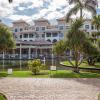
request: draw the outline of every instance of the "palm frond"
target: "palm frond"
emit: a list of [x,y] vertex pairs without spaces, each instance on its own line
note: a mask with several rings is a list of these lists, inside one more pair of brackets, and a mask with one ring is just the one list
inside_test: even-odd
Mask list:
[[72,14],[76,14],[80,8],[80,6],[81,5],[77,4],[71,9],[70,9],[66,16],[66,22],[68,22],[70,17]]
[[91,5],[88,5],[88,4],[84,6],[84,10],[85,9],[91,12],[94,17],[96,14],[96,8]]
[[96,0],[86,0],[85,3],[86,6],[87,4],[95,7],[96,6],[98,6],[98,1]]
[[100,27],[100,15],[96,15],[95,17],[94,15],[92,22],[96,27],[99,31]]
[[77,19],[74,21],[73,22],[71,26],[72,31],[75,32],[81,28],[83,24],[84,20],[82,19]]

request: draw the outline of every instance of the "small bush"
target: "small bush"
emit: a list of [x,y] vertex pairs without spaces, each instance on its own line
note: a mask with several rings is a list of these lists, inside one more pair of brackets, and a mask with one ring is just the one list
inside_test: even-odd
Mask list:
[[34,75],[35,75],[39,74],[40,70],[45,69],[45,65],[43,65],[39,59],[35,59],[37,60],[29,61],[28,62],[28,66],[30,70],[31,70]]

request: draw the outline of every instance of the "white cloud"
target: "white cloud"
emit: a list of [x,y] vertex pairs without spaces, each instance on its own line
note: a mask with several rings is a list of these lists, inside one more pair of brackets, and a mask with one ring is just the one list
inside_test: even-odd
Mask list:
[[12,15],[7,18],[11,19],[15,21],[16,20],[17,20],[21,19],[26,20],[26,21],[31,19],[31,17],[24,15]]
[[[17,20],[21,18],[22,19],[27,20],[25,21],[30,21],[32,19],[34,20],[40,18],[40,17],[44,17],[51,20],[52,19],[63,17],[68,12],[69,8],[73,7],[74,6],[70,6],[69,7],[68,2],[67,0],[52,0],[52,1],[50,0],[13,0],[13,3],[9,4],[8,1],[9,0],[0,0],[0,16],[5,18],[5,17],[10,19],[13,20]],[[28,14],[26,15],[15,14],[16,12],[17,11],[13,8],[17,7],[19,11],[20,10],[21,11],[27,9],[39,8],[39,10],[42,6],[43,7],[43,3],[44,1],[47,2],[51,3],[49,4],[47,8],[42,8],[39,12],[34,14],[33,12],[33,14],[29,16]],[[26,7],[21,7],[20,4],[23,3],[27,5],[29,2],[32,3],[30,6]],[[86,16],[88,17],[89,16],[90,18],[91,14],[86,12]],[[100,7],[100,0],[98,0],[99,2],[99,9]],[[66,7],[62,9],[63,6],[67,6]],[[58,8],[62,10],[57,11]],[[79,14],[80,13],[76,14],[79,15]],[[73,17],[75,17],[74,15]]]
[[27,9],[24,7],[18,7],[19,8],[17,9],[21,11]]
[[46,18],[50,20],[55,18],[59,18],[65,16],[59,12],[55,11],[56,12],[52,12],[47,15]]

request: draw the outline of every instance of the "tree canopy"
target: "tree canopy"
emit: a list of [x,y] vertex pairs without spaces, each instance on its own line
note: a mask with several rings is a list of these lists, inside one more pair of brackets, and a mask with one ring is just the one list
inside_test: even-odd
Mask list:
[[15,42],[13,38],[13,35],[8,27],[0,23],[0,51],[2,51],[14,48],[15,46]]

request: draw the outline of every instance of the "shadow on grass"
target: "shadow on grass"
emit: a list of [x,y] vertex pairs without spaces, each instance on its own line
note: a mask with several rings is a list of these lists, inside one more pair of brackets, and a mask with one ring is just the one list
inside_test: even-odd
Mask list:
[[4,94],[0,93],[0,100],[7,100],[7,98]]
[[7,73],[1,72],[0,73],[0,78],[5,77],[9,76],[8,75]]
[[54,78],[100,78],[100,74],[96,73],[86,72],[76,73],[72,71],[59,71],[55,72],[52,72],[51,77]]
[[73,74],[73,72],[71,72],[63,71],[65,72],[61,71],[56,71],[58,72],[52,72],[51,74],[51,78],[76,78],[74,77],[78,78],[79,77],[78,74]]

